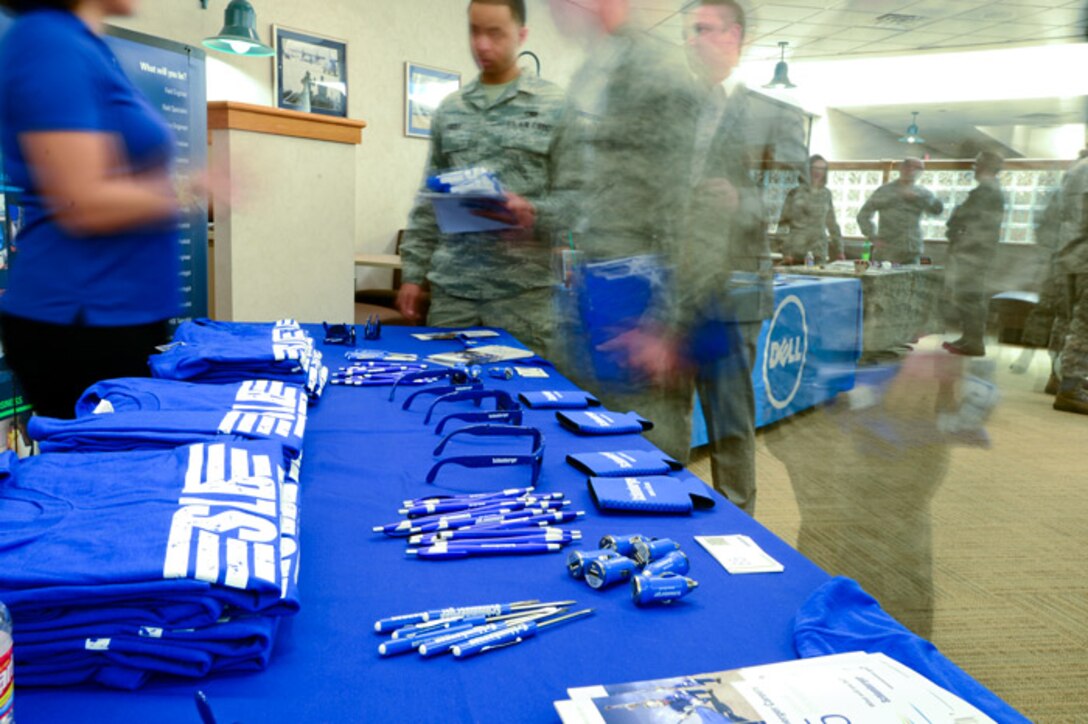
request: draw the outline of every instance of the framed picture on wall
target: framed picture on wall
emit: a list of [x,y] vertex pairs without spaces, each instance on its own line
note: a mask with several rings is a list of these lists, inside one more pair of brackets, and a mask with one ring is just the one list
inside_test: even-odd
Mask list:
[[405,66],[405,134],[410,137],[427,138],[431,137],[431,124],[434,113],[443,99],[450,94],[460,89],[462,76],[456,72],[407,62]]
[[272,33],[275,47],[274,80],[273,86],[278,108],[347,118],[348,98],[348,83],[346,53],[346,41],[312,34],[280,26],[272,25]]

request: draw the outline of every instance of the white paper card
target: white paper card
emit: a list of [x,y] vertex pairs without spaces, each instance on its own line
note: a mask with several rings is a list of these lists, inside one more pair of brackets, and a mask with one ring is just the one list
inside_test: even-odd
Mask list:
[[720,536],[695,536],[695,540],[702,546],[731,574],[768,573],[779,573],[784,571],[784,566],[769,555],[750,537],[743,535],[724,535]]
[[550,377],[547,371],[539,367],[515,367],[515,371],[519,377],[526,378],[535,378],[542,379]]

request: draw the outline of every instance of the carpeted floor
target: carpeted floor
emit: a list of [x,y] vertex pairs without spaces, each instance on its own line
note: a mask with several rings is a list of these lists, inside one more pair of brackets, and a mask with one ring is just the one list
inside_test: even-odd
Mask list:
[[[873,394],[857,394],[759,433],[757,449],[758,519],[830,573],[854,577],[902,622],[933,641],[950,658],[1036,722],[1088,722],[1088,417],[1051,410],[1052,398],[1042,392],[1049,370],[1049,358],[1040,351],[1022,374],[1010,368],[1023,361],[1020,348],[992,348],[986,360],[1003,399],[985,426],[987,435],[943,433],[937,426],[938,412],[956,409],[965,390],[963,376],[980,370],[939,350],[938,338],[926,338],[907,359],[894,384]],[[704,450],[693,458],[691,469],[709,482],[709,464]]]

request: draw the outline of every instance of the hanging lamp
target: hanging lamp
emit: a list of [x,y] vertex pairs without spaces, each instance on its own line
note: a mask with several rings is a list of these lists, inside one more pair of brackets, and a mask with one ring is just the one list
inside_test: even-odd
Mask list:
[[256,30],[256,12],[248,0],[231,0],[225,10],[224,25],[221,31],[215,36],[204,39],[203,45],[210,49],[230,54],[251,57],[266,57],[274,55],[274,49],[262,42]]
[[788,65],[785,60],[785,50],[789,43],[781,40],[778,44],[781,50],[781,60],[776,64],[772,81],[762,87],[770,89],[791,89],[797,86],[790,81],[788,74]]
[[906,130],[906,134],[898,139],[899,142],[910,144],[917,144],[924,143],[925,139],[921,137],[917,121],[918,112],[914,111],[912,114],[912,121]]

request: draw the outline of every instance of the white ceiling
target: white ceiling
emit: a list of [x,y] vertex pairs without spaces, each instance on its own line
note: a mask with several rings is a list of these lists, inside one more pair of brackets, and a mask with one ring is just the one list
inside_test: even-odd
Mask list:
[[[1086,0],[739,0],[749,13],[745,56],[750,61],[778,60],[780,41],[788,41],[787,61],[910,55],[919,52],[941,52],[1061,44],[1085,40]],[[1025,101],[864,106],[836,108],[899,137],[910,121],[910,111],[920,111],[919,124],[930,148],[957,157],[973,147],[988,147],[996,141],[983,127],[1032,128],[1043,129],[1084,122],[1084,97],[1053,97]],[[655,34],[671,42],[682,43],[684,9],[698,4],[698,0],[631,0]],[[1007,140],[999,145],[1012,155],[1028,153]],[[1041,72],[1062,72],[1059,68]]]
[[[909,50],[982,48],[1069,41],[1083,39],[1084,0],[810,0],[747,1],[749,55],[759,59],[778,55],[778,41],[790,42],[787,58],[821,58],[865,54],[900,54]],[[680,42],[683,26],[683,8],[697,3],[678,0],[632,0],[656,34],[673,42]]]

